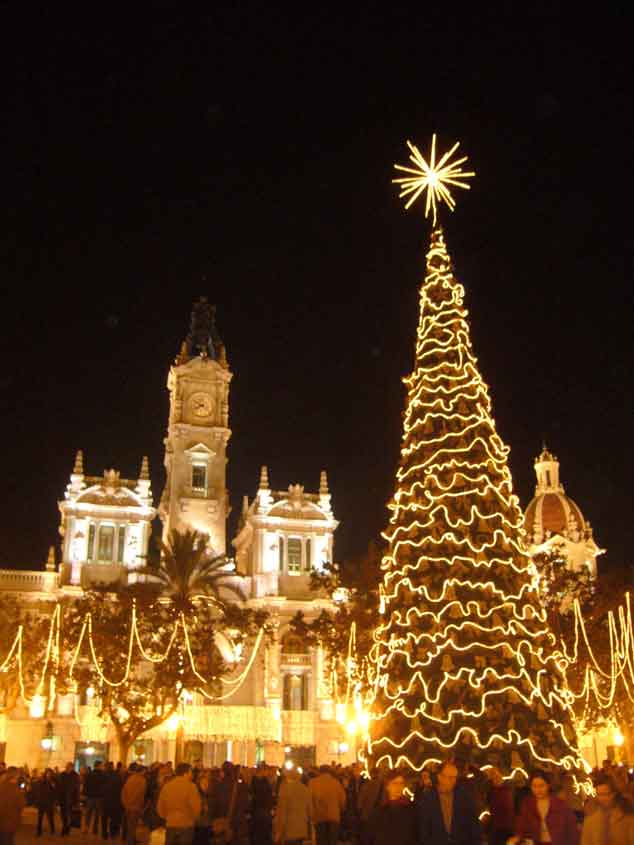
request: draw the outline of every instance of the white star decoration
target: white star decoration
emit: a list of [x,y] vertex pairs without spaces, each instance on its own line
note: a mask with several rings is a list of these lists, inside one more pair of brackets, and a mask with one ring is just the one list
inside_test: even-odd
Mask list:
[[410,196],[404,208],[409,208],[423,192],[427,191],[425,206],[425,218],[431,213],[434,227],[437,217],[437,204],[442,201],[453,211],[455,207],[455,201],[448,187],[450,185],[466,189],[471,187],[462,180],[475,176],[475,172],[462,171],[461,165],[467,161],[467,156],[451,161],[452,156],[459,146],[459,141],[436,162],[436,135],[433,133],[429,164],[414,144],[407,140],[407,144],[411,152],[410,160],[415,166],[414,168],[396,164],[395,169],[412,175],[394,179],[394,183],[401,185],[399,197]]

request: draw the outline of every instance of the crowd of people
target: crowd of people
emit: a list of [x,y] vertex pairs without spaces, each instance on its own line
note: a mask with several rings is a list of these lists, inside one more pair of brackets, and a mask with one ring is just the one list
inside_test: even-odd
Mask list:
[[536,770],[520,788],[511,784],[493,766],[482,769],[456,761],[448,761],[432,770],[424,769],[413,782],[410,774],[399,770],[378,770],[365,778],[358,764],[345,767],[335,764],[305,770],[261,765],[251,769],[226,762],[219,768],[205,768],[198,764],[116,765],[99,761],[77,772],[71,762],[61,771],[49,768],[41,772],[0,765],[0,845],[12,845],[24,806],[30,803],[37,811],[36,837],[45,831],[66,837],[74,827],[85,837],[118,840],[128,845],[149,839],[149,845],[301,845],[312,842],[324,845],[465,845],[634,845],[634,771],[623,765],[616,766],[607,761],[593,773],[594,796],[585,800],[575,791],[572,776],[566,775],[556,784],[547,772]]

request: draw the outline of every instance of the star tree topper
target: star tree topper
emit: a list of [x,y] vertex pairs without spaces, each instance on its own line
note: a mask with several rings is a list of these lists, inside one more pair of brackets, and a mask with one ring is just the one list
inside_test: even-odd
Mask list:
[[468,190],[471,186],[462,180],[475,176],[475,172],[463,171],[461,165],[467,161],[467,155],[451,162],[451,158],[459,146],[459,141],[436,162],[436,135],[433,133],[429,163],[425,159],[417,147],[408,140],[407,145],[411,153],[410,160],[415,166],[414,168],[395,164],[395,169],[411,175],[393,179],[394,183],[401,185],[399,197],[411,195],[405,205],[406,210],[426,191],[425,218],[431,210],[433,226],[436,225],[438,202],[444,202],[452,212],[455,207],[455,201],[448,187],[450,185]]

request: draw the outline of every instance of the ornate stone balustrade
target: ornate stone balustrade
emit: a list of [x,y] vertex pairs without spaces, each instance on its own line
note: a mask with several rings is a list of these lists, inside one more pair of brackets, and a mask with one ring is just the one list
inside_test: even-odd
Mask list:
[[58,572],[13,570],[2,569],[0,572],[0,591],[27,592],[53,592],[59,587],[59,577]]
[[285,665],[304,666],[310,667],[312,664],[312,658],[310,654],[302,654],[286,653],[282,652],[280,660],[281,664]]

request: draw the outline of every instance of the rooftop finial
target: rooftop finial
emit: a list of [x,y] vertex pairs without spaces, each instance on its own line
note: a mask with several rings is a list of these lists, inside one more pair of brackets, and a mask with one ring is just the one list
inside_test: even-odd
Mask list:
[[269,488],[268,469],[265,465],[261,467],[260,475],[259,490],[268,490]]
[[56,564],[55,559],[55,548],[52,544],[49,548],[47,561],[46,564],[46,571],[55,571]]
[[257,495],[258,507],[258,512],[266,512],[269,507],[273,504],[273,496],[269,488],[268,470],[266,466],[261,466],[259,486]]
[[329,490],[326,470],[322,470],[320,476],[319,498],[320,506],[326,513],[331,514],[331,496]]
[[78,450],[76,454],[74,466],[73,470],[73,474],[78,475],[84,475],[83,458],[83,454],[82,450]]
[[149,472],[149,462],[147,456],[143,456],[142,461],[139,479],[140,480],[146,481],[150,479]]

